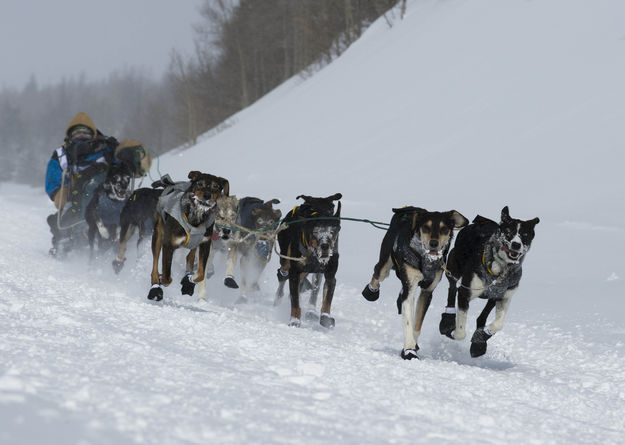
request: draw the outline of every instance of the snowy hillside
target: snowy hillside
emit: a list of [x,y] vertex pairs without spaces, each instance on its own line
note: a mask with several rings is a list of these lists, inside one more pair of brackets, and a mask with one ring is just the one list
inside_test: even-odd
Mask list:
[[[148,302],[150,254],[137,258],[132,246],[127,266],[119,276],[113,274],[108,256],[91,267],[82,253],[62,263],[48,258],[49,234],[45,219],[53,206],[41,190],[11,185],[0,185],[0,271],[0,444],[63,444],[350,443],[455,443],[618,444],[625,435],[625,284],[624,182],[620,175],[625,157],[625,86],[625,3],[619,0],[471,1],[412,0],[406,18],[390,28],[384,19],[375,23],[343,56],[312,77],[293,79],[231,119],[220,133],[206,135],[196,147],[163,156],[152,169],[181,180],[193,168],[227,177],[234,195],[281,199],[284,213],[297,205],[296,196],[344,193],[342,216],[388,222],[392,206],[417,205],[432,210],[457,210],[471,220],[477,213],[494,219],[507,204],[513,217],[542,219],[504,328],[490,342],[486,356],[471,360],[468,341],[454,342],[437,334],[446,295],[445,279],[436,291],[420,339],[422,361],[399,359],[403,336],[395,305],[399,284],[394,275],[382,284],[380,301],[370,304],[359,295],[373,270],[383,232],[364,223],[342,223],[338,285],[333,306],[336,328],[328,333],[307,322],[299,329],[286,327],[290,313],[286,297],[278,308],[272,306],[277,260],[273,258],[262,279],[261,290],[248,304],[233,304],[239,294],[222,286],[223,264],[209,282],[207,302],[180,296],[178,286],[170,285],[161,304]],[[469,315],[474,317],[483,304],[476,301]]]

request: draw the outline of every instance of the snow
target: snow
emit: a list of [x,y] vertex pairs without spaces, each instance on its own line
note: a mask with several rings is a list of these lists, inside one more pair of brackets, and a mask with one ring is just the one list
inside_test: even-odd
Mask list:
[[[283,213],[297,204],[295,196],[343,194],[342,216],[389,222],[392,207],[415,205],[438,211],[454,209],[471,219],[477,214],[496,219],[507,204],[513,217],[542,219],[504,326],[490,341],[485,357],[471,359],[468,340],[455,342],[437,333],[446,298],[446,281],[437,288],[420,336],[421,361],[399,359],[403,336],[394,301],[400,288],[394,275],[382,283],[380,300],[370,304],[359,295],[373,270],[383,232],[367,224],[346,221],[342,224],[338,281],[332,310],[337,326],[328,333],[309,321],[290,329],[288,297],[274,308],[276,256],[262,276],[261,291],[246,304],[234,304],[239,293],[223,286],[224,258],[216,257],[216,275],[208,282],[206,302],[179,295],[179,285],[167,287],[162,304],[147,301],[151,263],[147,242],[139,256],[132,242],[125,268],[117,277],[106,254],[92,265],[81,251],[62,262],[47,257],[50,239],[45,219],[53,206],[41,190],[8,184],[0,185],[0,443],[21,444],[389,443],[446,443],[618,444],[625,438],[625,328],[623,324],[625,262],[624,183],[620,175],[624,158],[625,76],[625,2],[569,0],[487,2],[416,0],[409,2],[407,17],[390,28],[380,19],[339,59],[308,79],[294,78],[224,124],[222,131],[208,133],[196,147],[162,156],[157,169],[180,181],[193,168],[227,177],[236,196],[280,197]],[[474,302],[470,309],[469,339],[482,302]],[[182,277],[183,253],[176,253],[175,277]]]

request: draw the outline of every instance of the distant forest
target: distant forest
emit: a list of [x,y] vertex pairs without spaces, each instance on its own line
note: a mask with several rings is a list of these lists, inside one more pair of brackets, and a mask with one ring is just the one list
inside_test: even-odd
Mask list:
[[35,78],[31,78],[24,88],[18,91],[6,88],[0,91],[0,162],[4,171],[0,180],[38,185],[43,184],[45,166],[54,149],[62,143],[67,124],[77,111],[88,112],[102,133],[122,139],[138,139],[158,155],[176,147],[195,144],[199,135],[217,126],[230,116],[249,105],[294,75],[306,75],[334,59],[353,43],[372,22],[384,14],[389,24],[405,12],[405,0],[241,0],[237,2],[226,0],[205,0],[199,10],[198,25],[194,26],[196,50],[193,56],[185,58],[173,50],[168,72],[160,79],[155,80],[134,69],[114,72],[104,81],[91,81],[83,77],[63,81],[55,85],[39,87]]

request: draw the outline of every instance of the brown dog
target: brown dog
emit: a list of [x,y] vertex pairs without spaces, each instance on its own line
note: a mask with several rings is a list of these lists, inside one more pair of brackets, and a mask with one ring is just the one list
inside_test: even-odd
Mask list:
[[[162,178],[164,189],[158,201],[156,210],[157,214],[152,239],[153,266],[151,276],[152,285],[147,299],[159,301],[163,296],[162,286],[168,286],[171,282],[171,265],[174,251],[181,247],[191,250],[186,259],[186,273],[181,282],[183,294],[193,295],[195,283],[200,283],[200,298],[205,298],[205,283],[204,279],[206,262],[210,252],[215,216],[216,201],[218,197],[229,194],[229,183],[226,179],[192,170],[187,176],[191,181],[174,183],[168,176]],[[194,272],[195,248],[199,248],[198,266],[195,275],[191,278],[189,276]],[[158,274],[158,261],[162,249],[162,275]]]

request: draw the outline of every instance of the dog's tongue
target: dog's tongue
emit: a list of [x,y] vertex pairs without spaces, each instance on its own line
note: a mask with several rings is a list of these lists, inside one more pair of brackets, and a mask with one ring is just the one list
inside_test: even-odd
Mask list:
[[430,250],[428,253],[432,256],[436,256],[438,255],[438,251],[434,250]]
[[219,239],[219,236],[217,232],[213,231],[212,236],[212,241],[215,241]]

